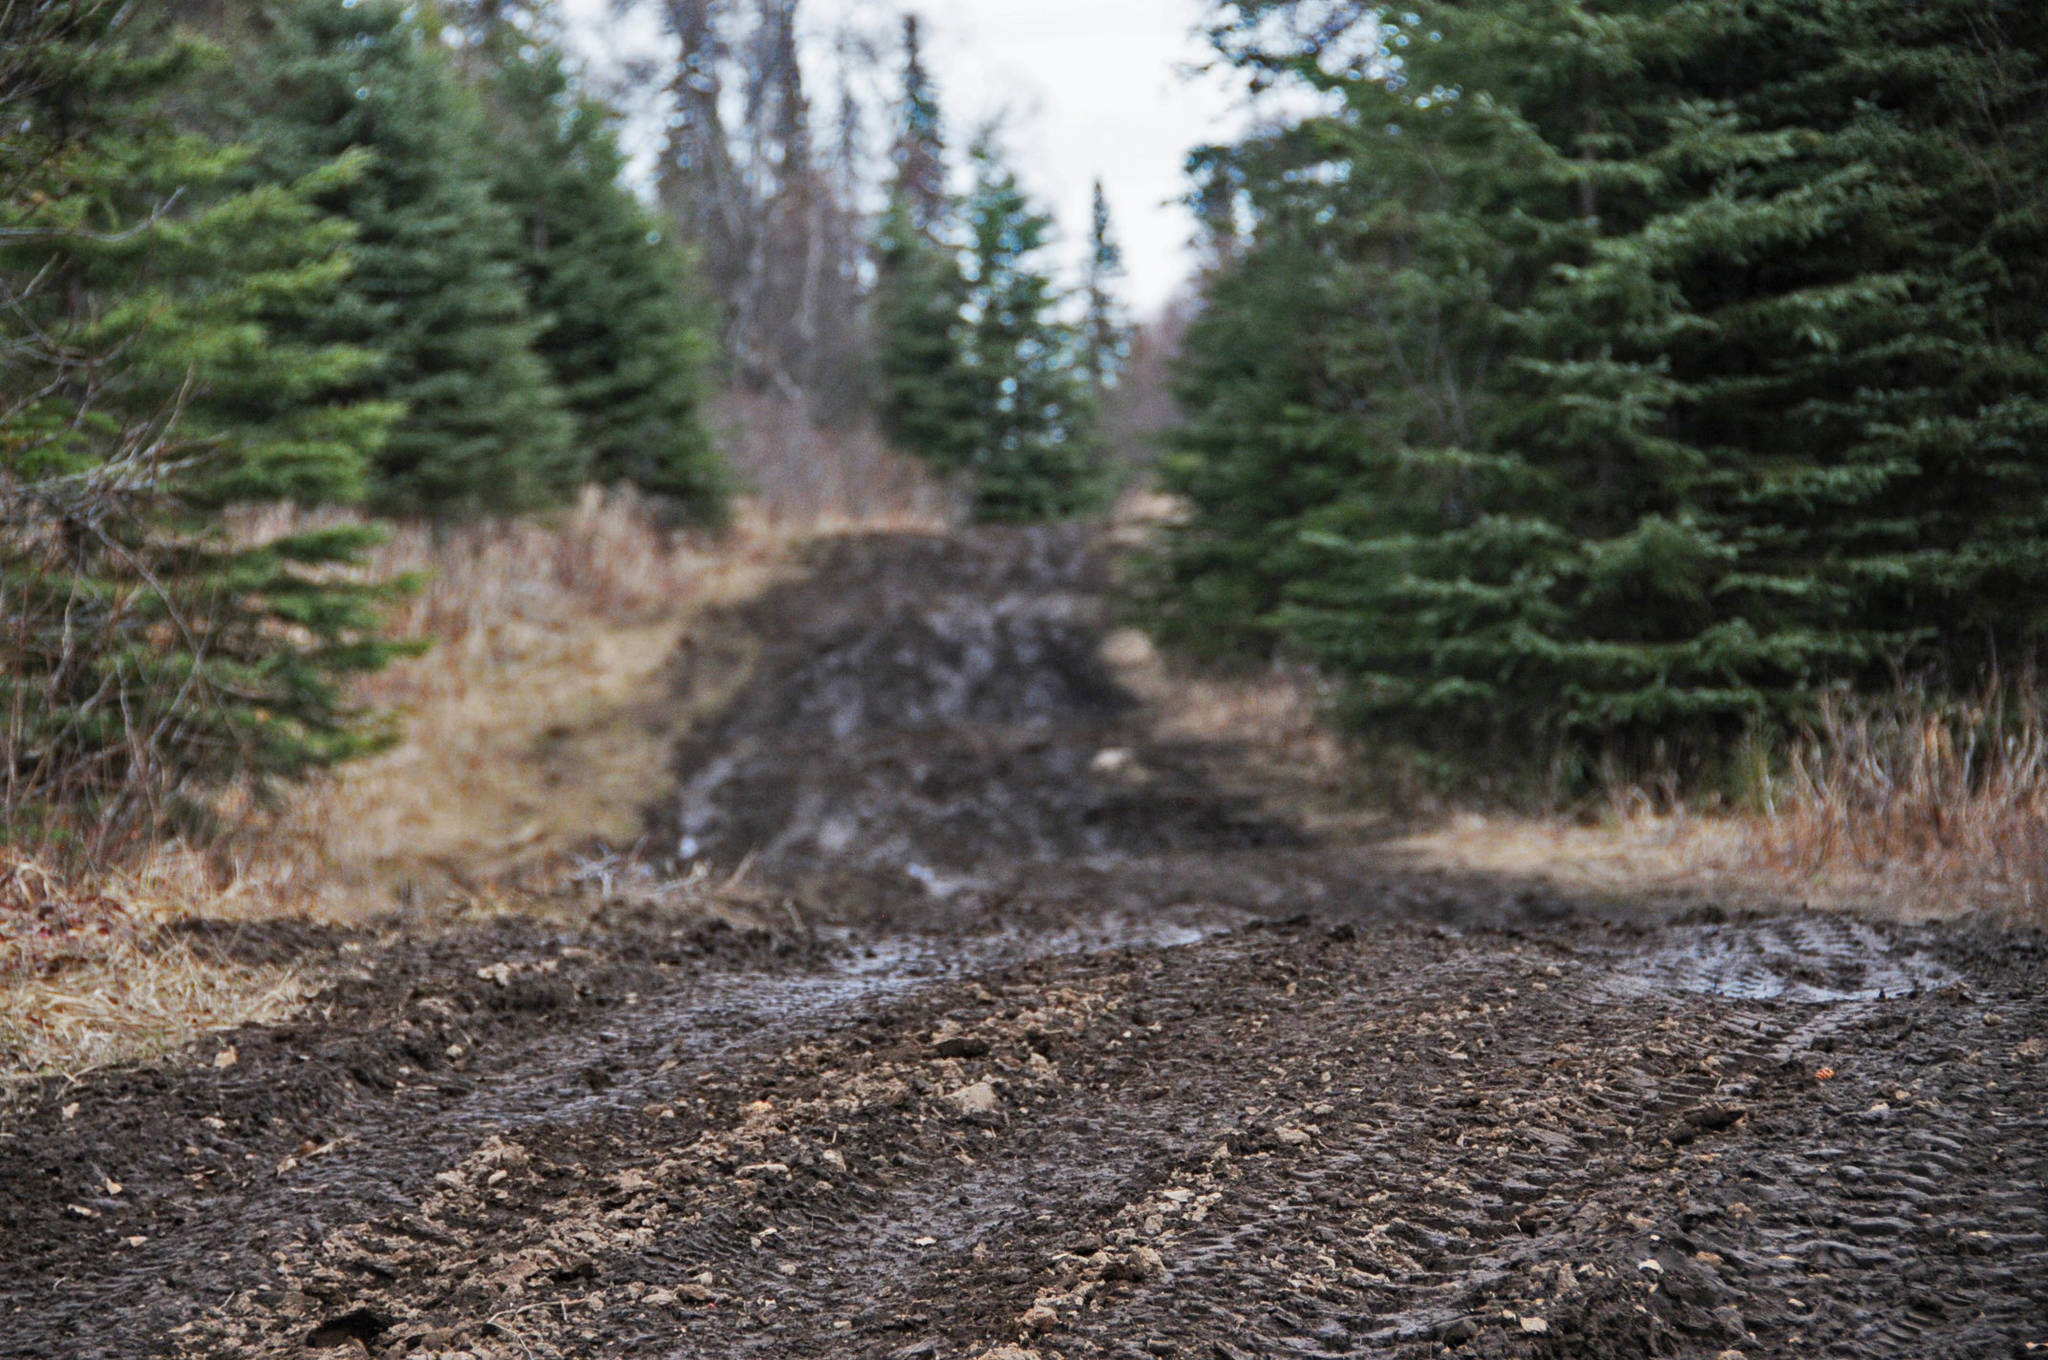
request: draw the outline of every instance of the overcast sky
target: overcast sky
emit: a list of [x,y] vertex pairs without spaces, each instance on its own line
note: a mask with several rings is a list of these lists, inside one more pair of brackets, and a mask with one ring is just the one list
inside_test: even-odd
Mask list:
[[[1191,77],[1183,70],[1206,56],[1196,31],[1209,7],[1204,0],[923,0],[912,7],[925,19],[927,51],[957,147],[963,147],[973,126],[994,113],[1008,114],[1009,140],[1025,184],[1056,210],[1070,259],[1077,259],[1087,227],[1090,185],[1102,178],[1126,255],[1129,299],[1140,316],[1150,314],[1168,299],[1189,275],[1191,222],[1180,203],[1184,157],[1193,146],[1224,138],[1238,120],[1239,100],[1226,76]],[[811,75],[814,104],[829,111],[831,83],[825,66],[831,33],[847,21],[885,32],[899,7],[879,0],[807,0],[806,34],[817,54]],[[587,48],[616,54],[647,53],[658,41],[650,27],[606,18],[606,0],[568,0],[576,35]]]

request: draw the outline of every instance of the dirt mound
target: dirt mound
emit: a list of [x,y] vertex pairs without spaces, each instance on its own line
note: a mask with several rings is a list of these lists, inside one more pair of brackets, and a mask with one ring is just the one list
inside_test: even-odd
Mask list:
[[863,876],[902,888],[946,893],[1014,875],[1023,864],[1299,843],[1299,833],[1212,786],[1200,751],[1148,742],[1103,658],[1102,567],[1088,537],[1074,529],[985,530],[964,536],[881,535],[839,539],[820,548],[812,574],[743,610],[729,625],[761,640],[751,680],[719,717],[691,735],[679,754],[682,791],[664,823],[679,859],[703,858],[785,880],[831,881]]

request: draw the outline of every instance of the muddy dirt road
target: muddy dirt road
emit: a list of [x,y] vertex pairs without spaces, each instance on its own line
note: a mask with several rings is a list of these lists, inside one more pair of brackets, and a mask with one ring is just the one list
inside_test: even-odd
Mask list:
[[679,752],[680,791],[651,832],[662,852],[743,872],[761,929],[706,922],[696,888],[627,874],[574,926],[510,922],[411,938],[238,934],[223,949],[332,957],[343,974],[298,1022],[228,1035],[177,1062],[50,1091],[0,1138],[0,1354],[11,1356],[968,1357],[1959,1357],[2048,1355],[2048,952],[2038,936],[1560,899],[1528,885],[1390,870],[1367,847],[1321,845],[1242,774],[1236,752],[1164,742],[1106,665],[1094,560],[1072,534],[843,540],[690,658],[687,681],[735,695]]

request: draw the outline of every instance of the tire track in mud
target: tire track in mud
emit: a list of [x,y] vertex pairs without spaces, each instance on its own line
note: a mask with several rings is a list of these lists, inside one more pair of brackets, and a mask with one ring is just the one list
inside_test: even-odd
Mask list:
[[[760,639],[754,675],[678,755],[683,793],[653,824],[679,856],[736,865],[804,904],[824,943],[734,938],[664,908],[610,911],[585,930],[521,927],[393,945],[296,1025],[232,1036],[240,1059],[104,1077],[46,1100],[1,1145],[0,1354],[27,1356],[798,1357],[1030,1360],[1112,1357],[2023,1356],[2048,1343],[2048,1090],[2041,938],[1800,916],[1729,922],[1567,902],[1496,879],[1391,872],[1364,847],[1322,846],[1221,780],[1232,753],[1159,742],[1100,660],[1099,566],[1075,533],[857,539],[826,546],[813,574],[734,620]],[[92,1188],[118,1170],[124,1206]]]

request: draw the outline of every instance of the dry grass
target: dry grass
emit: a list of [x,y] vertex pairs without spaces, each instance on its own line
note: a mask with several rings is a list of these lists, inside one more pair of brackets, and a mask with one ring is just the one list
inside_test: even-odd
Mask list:
[[1763,779],[1754,809],[1702,811],[1630,788],[1615,788],[1595,809],[1541,816],[1444,806],[1430,794],[1376,776],[1369,753],[1348,749],[1324,721],[1324,688],[1309,671],[1279,667],[1238,674],[1189,670],[1161,659],[1141,633],[1114,635],[1107,655],[1123,682],[1152,705],[1167,736],[1234,745],[1253,789],[1329,835],[1374,839],[1391,858],[1417,865],[1545,879],[1567,892],[1697,898],[1730,905],[1873,909],[1901,919],[1927,919],[1980,911],[2019,923],[2048,924],[2048,704],[2032,679],[1957,702],[1911,687],[1878,701],[1828,700],[1806,738],[1775,762],[1783,772]]
[[1875,911],[1905,921],[1981,913],[2017,924],[2048,924],[2048,711],[2032,683],[1958,702],[1912,688],[1876,701],[1830,697],[1807,734],[1784,755],[1756,763],[1779,772],[1761,776],[1755,807],[1696,812],[1627,788],[1611,791],[1596,816],[1520,816],[1459,811],[1395,842],[1394,848],[1428,863],[1546,877],[1564,886],[1613,894],[1674,892],[1730,904]]
[[360,919],[394,903],[476,896],[545,869],[577,845],[594,839],[630,840],[638,834],[640,810],[663,792],[672,740],[689,716],[667,684],[668,668],[684,632],[708,609],[745,598],[766,585],[789,559],[789,535],[765,530],[749,515],[719,539],[672,538],[630,499],[592,494],[559,523],[510,522],[446,530],[402,529],[379,551],[375,572],[419,574],[426,582],[393,619],[395,634],[432,644],[424,655],[397,663],[360,687],[361,700],[403,716],[403,740],[392,750],[296,795],[282,817],[252,820],[250,830],[227,844],[236,878],[261,881],[279,906],[332,919]]
[[24,857],[0,849],[0,1009],[0,1086],[34,1075],[74,1076],[110,1062],[144,1056],[181,1045],[200,1032],[284,1017],[304,997],[308,981],[297,969],[232,965],[159,931],[161,926],[184,915],[214,892],[211,872],[192,854],[164,853],[136,872],[105,875],[87,886],[59,877]]
[[[394,614],[393,632],[432,646],[361,684],[358,699],[401,716],[403,737],[391,751],[291,792],[280,810],[229,805],[234,832],[203,852],[165,845],[117,869],[66,879],[18,857],[0,861],[0,1078],[82,1070],[175,1047],[206,1031],[285,1014],[313,983],[292,970],[227,965],[161,929],[183,918],[306,918],[360,923],[402,903],[445,916],[553,903],[582,846],[634,841],[643,809],[667,790],[673,741],[708,696],[680,692],[670,670],[679,645],[710,610],[747,599],[787,571],[805,537],[862,523],[833,513],[809,520],[742,502],[733,528],[716,536],[674,536],[630,497],[592,493],[559,519],[396,530],[366,570],[378,579],[414,572],[424,583]],[[939,528],[935,515],[877,502],[875,521],[890,527]],[[283,508],[249,517],[237,530],[260,538],[304,521]]]
[[2020,922],[2048,923],[2048,710],[2033,676],[2012,687],[1996,681],[1968,700],[1952,700],[1912,686],[1877,701],[1830,697],[1809,736],[1792,750],[1788,773],[1766,783],[1763,812],[1744,819],[1745,843],[1760,871],[1827,900],[1873,900],[1905,916],[1926,917],[1983,909]]

